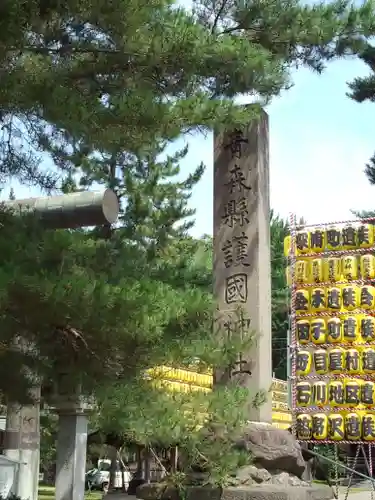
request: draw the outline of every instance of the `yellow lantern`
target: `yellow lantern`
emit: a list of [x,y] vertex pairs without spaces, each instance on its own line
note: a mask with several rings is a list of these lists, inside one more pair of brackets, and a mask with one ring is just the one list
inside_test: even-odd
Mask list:
[[361,248],[369,248],[373,246],[374,244],[374,230],[373,225],[364,223],[360,225],[357,231],[358,245]]
[[311,337],[312,342],[316,344],[322,344],[326,343],[326,322],[323,318],[317,317],[319,318],[313,318],[310,323],[310,327]]
[[344,397],[346,406],[353,407],[358,406],[361,402],[361,381],[357,379],[345,379],[344,384]]
[[311,281],[315,283],[319,283],[324,281],[324,272],[323,259],[319,258],[315,258],[311,260]]
[[310,237],[310,247],[312,252],[314,252],[319,253],[324,251],[325,245],[325,232],[323,229],[319,228],[314,228],[311,230]]
[[311,292],[310,304],[310,308],[312,312],[318,312],[325,311],[327,307],[327,304],[326,289],[322,288],[313,288]]
[[374,286],[366,285],[361,287],[360,292],[360,307],[363,309],[374,309],[375,305],[375,290]]
[[340,229],[334,226],[332,226],[326,229],[326,239],[327,249],[332,251],[333,250],[339,250],[342,248],[341,243],[341,233]]
[[371,342],[375,340],[375,318],[372,316],[363,316],[360,321],[360,333],[361,337],[364,342]]
[[375,373],[375,349],[372,347],[366,347],[362,349],[362,369],[364,373],[373,374]]
[[300,319],[296,322],[296,326],[297,338],[299,344],[306,344],[310,342],[310,321],[306,319]]
[[328,440],[339,441],[344,440],[345,436],[344,417],[338,413],[328,414]]
[[367,407],[373,407],[375,403],[375,383],[371,381],[367,380],[362,381],[361,390],[361,404],[362,404]]
[[205,377],[205,384],[208,388],[212,388],[213,384],[213,376],[210,374],[206,374]]
[[329,287],[327,290],[327,308],[333,311],[338,311],[341,309],[342,301],[341,289],[338,287]]
[[342,228],[341,234],[342,240],[342,248],[346,250],[348,250],[356,248],[358,243],[357,236],[357,228],[349,224]]
[[375,258],[374,256],[370,254],[365,254],[367,255],[362,255],[360,258],[360,266],[361,276],[363,280],[371,279],[375,278]]
[[328,401],[328,387],[325,381],[318,381],[313,384],[312,389],[312,402],[313,406],[326,406]]
[[357,414],[353,412],[345,414],[345,431],[346,439],[354,441],[362,439],[361,438],[361,420],[360,415]]
[[344,384],[342,381],[336,380],[332,380],[334,381],[329,382],[328,391],[328,400],[329,404],[333,407],[342,407],[344,404]]
[[312,419],[311,415],[307,414],[299,414],[296,419],[296,429],[297,439],[300,440],[311,440],[312,436]]
[[296,370],[298,375],[307,375],[310,371],[311,370],[312,358],[311,353],[308,351],[299,351],[297,352],[296,361]]
[[356,342],[359,338],[359,330],[358,319],[356,315],[352,315],[354,316],[348,316],[342,317],[343,333],[343,338],[344,342],[349,342],[347,343]]
[[298,289],[296,291],[295,304],[295,308],[297,313],[306,313],[309,311],[310,303],[309,292],[305,289]]
[[345,363],[346,369],[349,374],[359,374],[361,371],[361,357],[359,352],[358,349],[350,348],[352,349],[347,349],[345,352]]
[[339,374],[343,372],[344,370],[344,350],[341,348],[334,348],[329,350],[328,355],[328,367],[329,371],[335,374]]
[[300,230],[302,231],[297,231],[296,236],[296,243],[297,253],[301,254],[305,253],[309,253],[310,249],[310,235],[309,231],[305,230]]
[[342,335],[342,326],[340,318],[338,318],[332,317],[334,318],[329,318],[327,321],[327,342],[330,343],[342,343],[343,338]]
[[297,260],[295,267],[295,279],[296,283],[303,283],[301,284],[309,283],[310,277],[310,263],[309,261],[305,259],[306,260]]
[[340,258],[336,257],[328,257],[328,258],[324,260],[323,266],[324,272],[324,281],[331,282],[333,282],[340,281],[341,277],[341,262]]
[[350,311],[358,308],[360,300],[360,291],[359,287],[355,285],[348,284],[342,286],[342,309]]
[[363,440],[368,441],[374,441],[375,439],[375,415],[372,413],[365,413],[362,418],[362,436]]
[[328,417],[326,414],[322,413],[317,413],[312,416],[312,434],[314,439],[319,440],[323,440],[327,439],[328,431]]
[[341,265],[343,278],[345,280],[354,280],[358,279],[358,262],[357,257],[351,255],[347,255],[342,257],[342,267]]
[[326,374],[328,371],[328,360],[327,351],[323,349],[314,349],[313,353],[313,357],[315,372],[318,374]]
[[311,403],[312,393],[311,384],[308,382],[303,381],[305,382],[298,382],[296,385],[296,393],[297,405],[303,407],[309,406]]

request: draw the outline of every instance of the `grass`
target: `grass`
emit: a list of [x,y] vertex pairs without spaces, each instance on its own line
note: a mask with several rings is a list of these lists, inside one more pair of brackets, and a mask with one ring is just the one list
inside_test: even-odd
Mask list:
[[[54,500],[55,496],[55,489],[54,487],[46,486],[40,486],[38,492],[38,500]],[[85,500],[101,500],[102,496],[102,492],[94,491],[96,492],[86,493],[85,496]]]

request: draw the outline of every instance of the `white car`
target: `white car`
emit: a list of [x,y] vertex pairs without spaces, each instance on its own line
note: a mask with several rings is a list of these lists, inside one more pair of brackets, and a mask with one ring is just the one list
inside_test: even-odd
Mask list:
[[[111,461],[107,459],[98,460],[97,468],[89,470],[86,474],[86,486],[88,489],[101,490],[107,492],[110,480],[110,473]],[[132,475],[129,471],[121,471],[120,463],[117,460],[116,467],[116,472],[114,486],[117,489],[123,489],[123,479],[125,482],[125,488],[127,491]]]

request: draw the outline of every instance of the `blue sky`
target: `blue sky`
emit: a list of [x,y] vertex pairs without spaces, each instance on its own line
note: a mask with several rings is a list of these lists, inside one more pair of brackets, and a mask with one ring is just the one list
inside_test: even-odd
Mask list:
[[[271,205],[280,215],[287,217],[290,211],[306,218],[309,223],[330,221],[351,218],[350,209],[375,209],[375,186],[370,186],[363,172],[365,163],[375,151],[374,123],[375,119],[375,103],[358,104],[346,97],[347,87],[346,83],[354,78],[369,73],[364,64],[355,59],[331,63],[321,77],[306,70],[300,70],[292,77],[296,85],[277,99],[267,108],[270,122],[270,155]],[[206,136],[198,135],[177,141],[176,147],[182,146],[186,140],[189,144],[189,152],[181,165],[184,174],[189,174],[201,160],[208,166],[204,177],[193,193],[190,205],[197,210],[195,228],[191,231],[194,236],[212,233],[212,172],[212,134]],[[17,198],[41,195],[36,189],[25,188],[13,183]],[[2,192],[6,198],[10,185]]]

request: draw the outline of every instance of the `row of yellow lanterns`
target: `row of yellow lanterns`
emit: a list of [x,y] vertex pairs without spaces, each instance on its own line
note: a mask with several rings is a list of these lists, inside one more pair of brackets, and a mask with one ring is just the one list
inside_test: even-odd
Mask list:
[[[373,246],[375,240],[374,225],[362,223],[355,224],[348,224],[343,227],[332,225],[325,228],[319,227],[309,229],[298,230],[295,235],[296,255],[301,255],[309,253],[321,253],[327,251],[341,251],[352,250],[358,248],[369,248]],[[291,252],[291,236],[287,236],[284,240],[284,253],[287,257]]]
[[200,373],[188,370],[173,368],[166,366],[161,366],[147,370],[147,375],[154,379],[160,379],[156,381],[164,383],[168,381],[171,388],[176,387],[179,385],[195,386],[204,389],[211,389],[213,384],[213,378],[212,374],[206,373]]

